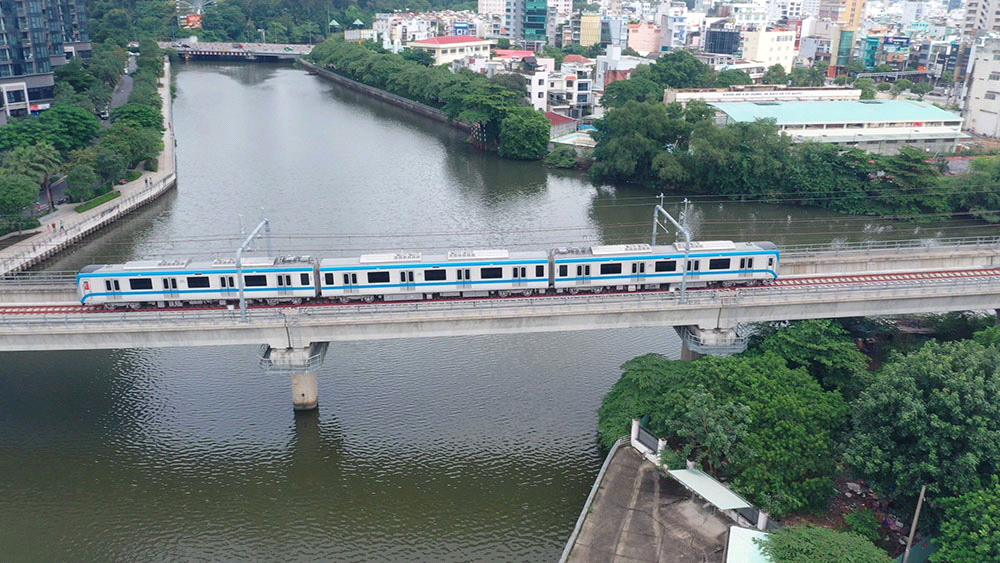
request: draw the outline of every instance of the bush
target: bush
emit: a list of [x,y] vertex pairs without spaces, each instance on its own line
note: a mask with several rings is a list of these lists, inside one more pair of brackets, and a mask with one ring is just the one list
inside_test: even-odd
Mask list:
[[873,513],[866,509],[856,509],[845,514],[844,518],[849,530],[873,542],[879,541],[881,535],[880,531],[881,527],[879,521]]
[[77,206],[74,208],[79,214],[119,197],[121,193],[117,191],[108,193]]
[[891,563],[892,559],[872,543],[860,536],[852,533],[845,533],[814,526],[795,526],[782,529],[769,535],[763,540],[755,540],[772,563]]
[[564,145],[559,145],[545,157],[544,161],[546,165],[558,168],[573,168],[577,162],[577,156],[575,150],[571,147]]
[[158,160],[155,158],[149,158],[144,162],[144,167],[146,171],[156,172],[158,169]]

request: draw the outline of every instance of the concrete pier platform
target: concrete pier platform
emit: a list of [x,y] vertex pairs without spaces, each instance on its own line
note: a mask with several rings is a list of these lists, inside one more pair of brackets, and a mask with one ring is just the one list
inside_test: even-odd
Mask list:
[[633,448],[625,446],[617,450],[600,482],[598,491],[569,554],[568,561],[575,563],[633,563],[722,562],[724,548],[731,521],[711,508],[704,506],[704,501],[693,500],[690,494],[683,486],[663,474],[651,463],[645,460]]

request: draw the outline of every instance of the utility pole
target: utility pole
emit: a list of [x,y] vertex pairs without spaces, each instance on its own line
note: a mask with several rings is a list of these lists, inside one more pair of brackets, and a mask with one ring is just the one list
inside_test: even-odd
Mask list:
[[239,295],[239,300],[242,319],[245,323],[248,321],[246,308],[247,306],[245,298],[245,286],[242,268],[242,253],[252,242],[254,238],[263,227],[266,233],[268,253],[270,257],[270,228],[268,219],[264,218],[261,222],[248,237],[244,243],[239,247],[236,253],[236,261]]
[[903,563],[908,563],[910,555],[912,543],[915,533],[926,489],[926,485],[922,485],[918,500],[918,502],[908,538],[904,555]]
[[661,214],[665,217],[676,227],[675,240],[683,235],[685,239],[684,256],[684,263],[682,266],[682,280],[680,296],[680,303],[684,303],[686,296],[686,273],[688,270],[688,261],[691,244],[691,239],[690,232],[687,226],[687,221],[689,202],[687,198],[683,199],[684,207],[680,216],[680,221],[675,220],[663,207],[663,195],[661,192],[660,197],[660,204],[654,208],[653,221],[653,231],[651,241],[651,246],[656,246],[658,226],[662,226],[666,231],[666,226],[659,222],[659,217]]

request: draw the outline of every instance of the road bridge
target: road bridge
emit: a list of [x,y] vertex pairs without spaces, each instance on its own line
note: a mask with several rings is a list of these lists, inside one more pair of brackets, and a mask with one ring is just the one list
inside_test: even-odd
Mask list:
[[244,60],[270,62],[293,61],[311,52],[313,45],[291,44],[254,43],[230,42],[177,42],[173,43],[165,42],[158,42],[161,48],[174,49],[183,60]]
[[734,352],[743,346],[737,328],[742,324],[770,321],[1000,309],[1000,247],[994,239],[948,243],[832,248],[823,251],[795,248],[784,251],[779,281],[767,286],[690,290],[683,299],[679,291],[654,291],[585,295],[548,295],[535,297],[467,299],[361,304],[313,303],[296,306],[262,306],[251,308],[245,321],[235,306],[108,311],[75,303],[71,274],[23,275],[0,286],[0,351],[264,344],[260,360],[265,368],[292,374],[294,404],[306,409],[316,406],[315,368],[322,360],[327,342],[469,335],[507,334],[643,327],[678,327],[688,346],[700,352]]

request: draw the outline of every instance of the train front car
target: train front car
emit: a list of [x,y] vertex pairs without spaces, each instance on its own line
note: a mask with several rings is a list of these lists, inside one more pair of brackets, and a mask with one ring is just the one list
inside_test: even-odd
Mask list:
[[322,295],[345,302],[356,300],[368,302],[376,300],[411,300],[520,294],[527,295],[548,289],[548,258],[544,252],[509,253],[505,250],[471,250],[451,252],[444,256],[425,256],[419,253],[377,254],[365,255],[358,258],[324,259],[320,264]]
[[244,295],[250,302],[259,301],[276,304],[285,302],[298,303],[316,296],[314,261],[310,257],[251,258],[242,261],[241,268],[236,268],[235,259],[221,259],[208,262],[193,262],[186,260],[135,261],[117,265],[89,266],[78,274],[78,289],[83,304],[136,308],[148,305],[160,307],[190,305],[235,303],[240,297],[239,276],[242,271],[244,286]]

